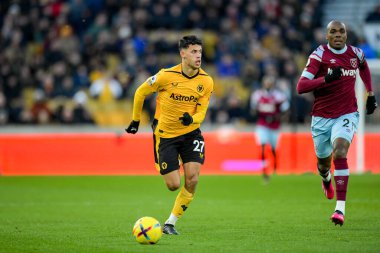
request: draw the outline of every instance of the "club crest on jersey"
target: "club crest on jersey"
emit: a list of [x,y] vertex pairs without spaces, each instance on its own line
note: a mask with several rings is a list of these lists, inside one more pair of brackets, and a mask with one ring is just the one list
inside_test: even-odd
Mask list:
[[202,92],[204,90],[204,86],[201,84],[200,83],[197,87],[197,91],[200,92]]
[[357,68],[357,58],[351,58],[350,61],[351,65],[353,68]]

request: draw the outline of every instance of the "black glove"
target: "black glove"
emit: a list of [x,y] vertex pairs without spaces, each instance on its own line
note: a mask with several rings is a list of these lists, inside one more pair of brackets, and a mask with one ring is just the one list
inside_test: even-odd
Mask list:
[[181,119],[181,123],[186,126],[189,126],[193,121],[193,119],[188,112],[185,112],[182,117],[179,118],[180,121]]
[[367,110],[366,114],[368,115],[372,114],[377,107],[378,106],[377,103],[375,96],[369,96],[367,97],[366,106],[366,112]]
[[138,130],[139,126],[139,123],[141,122],[137,121],[132,121],[128,127],[129,128],[125,129],[127,133],[134,134],[136,134]]
[[334,67],[329,71],[328,72],[325,76],[325,83],[331,83],[333,81],[340,79],[342,73],[341,71],[341,67]]

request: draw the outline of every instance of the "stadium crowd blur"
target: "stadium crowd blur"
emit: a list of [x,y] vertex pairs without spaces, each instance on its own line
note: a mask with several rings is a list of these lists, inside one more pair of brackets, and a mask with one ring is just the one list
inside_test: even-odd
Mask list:
[[[179,38],[190,33],[198,35],[204,40],[203,68],[215,79],[215,90],[206,120],[210,123],[254,122],[255,118],[251,116],[249,105],[250,94],[259,88],[263,76],[270,75],[277,77],[277,87],[287,94],[292,104],[287,122],[308,122],[312,97],[295,95],[295,86],[309,54],[318,45],[325,42],[325,29],[321,23],[323,1],[315,0],[176,0],[45,0],[15,1],[2,0],[0,4],[1,51],[0,58],[0,124],[71,124],[126,125],[130,119],[134,92],[138,85],[162,68],[180,63],[176,44]],[[143,123],[148,123],[154,111],[154,96],[145,105],[146,113]],[[350,43],[356,45],[364,41],[350,33]],[[372,57],[378,57],[378,51]]]

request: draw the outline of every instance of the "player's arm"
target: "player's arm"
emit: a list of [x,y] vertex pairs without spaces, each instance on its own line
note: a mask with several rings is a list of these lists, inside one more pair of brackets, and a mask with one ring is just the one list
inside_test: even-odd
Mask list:
[[367,114],[372,114],[377,107],[378,105],[376,100],[375,95],[372,89],[372,83],[370,71],[369,67],[364,57],[361,63],[360,61],[359,69],[359,73],[361,78],[365,85],[368,95],[366,103],[366,108]]
[[139,86],[135,93],[134,99],[133,110],[132,120],[136,121],[140,121],[142,109],[143,109],[143,105],[146,97],[154,93],[154,89],[153,91],[152,88],[147,82],[144,82],[143,84]]
[[179,119],[183,125],[187,126],[193,123],[199,124],[202,123],[206,115],[207,110],[209,105],[210,99],[212,93],[213,87],[213,83],[212,83],[210,88],[211,88],[209,92],[205,93],[205,95],[199,98],[198,102],[197,103],[196,110],[195,114],[191,116],[188,112],[185,112],[182,117],[179,118]]
[[309,73],[305,73],[305,70],[303,73],[297,84],[297,90],[298,94],[307,93],[327,86],[327,84],[331,83],[336,80],[340,79],[342,73],[341,71],[341,67],[336,67],[329,69],[327,74],[325,76],[319,77],[314,79],[314,75],[313,75]]
[[193,118],[193,123],[202,123],[206,115],[206,114],[210,100],[211,92],[209,96],[205,96],[199,99],[197,106],[196,113],[192,116]]
[[142,111],[144,102],[147,95],[148,96],[155,92],[154,91],[151,85],[150,85],[146,82],[143,83],[143,84],[139,86],[135,93],[134,97],[133,110],[132,117],[132,121],[129,126],[126,130],[126,132],[134,134],[137,133],[139,126]]
[[297,84],[297,90],[298,94],[306,93],[325,87],[329,83],[331,83],[336,80],[340,79],[341,75],[341,69],[339,66],[329,69],[326,75],[321,77],[315,78],[315,76],[318,72],[322,61],[322,57],[323,53],[321,52],[320,48],[316,49],[309,57],[305,68],[301,75],[301,76]]
[[297,90],[298,94],[308,93],[309,92],[313,91],[318,88],[319,88],[325,84],[325,81],[323,77],[321,77],[314,79],[308,79],[307,77],[301,76],[297,84]]
[[310,92],[324,85],[325,81],[323,77],[315,78],[315,74],[319,71],[320,65],[322,60],[320,54],[316,53],[318,49],[312,53],[309,57],[304,70],[301,75],[296,87],[298,94],[301,94]]
[[210,96],[206,96],[208,97],[203,97],[198,100],[197,106],[195,114],[191,116],[188,112],[185,112],[182,117],[179,117],[179,119],[183,125],[187,126],[193,123],[199,124],[203,122],[204,119],[208,108]]
[[205,94],[198,100],[195,114],[192,116],[193,120],[193,123],[202,123],[206,115],[207,110],[209,105],[211,96],[213,91],[213,85],[214,87],[213,81],[211,78],[210,85],[208,88],[209,88]]
[[372,86],[372,82],[370,70],[367,62],[364,58],[362,62],[360,62],[359,69],[359,73],[361,78],[365,85],[367,92],[373,94],[371,95],[375,95],[373,93]]

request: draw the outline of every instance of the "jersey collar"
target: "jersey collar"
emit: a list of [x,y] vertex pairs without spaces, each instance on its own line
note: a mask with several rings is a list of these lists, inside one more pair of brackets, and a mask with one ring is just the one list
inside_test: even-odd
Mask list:
[[339,50],[337,50],[329,46],[331,45],[327,44],[328,49],[334,53],[337,54],[342,54],[346,52],[347,50],[347,45],[343,46],[345,47]]
[[200,71],[200,69],[198,69],[198,71],[195,75],[191,76],[186,75],[183,71],[182,68],[182,64],[181,67],[181,72],[183,76],[189,79],[195,78],[195,77],[199,75]]

